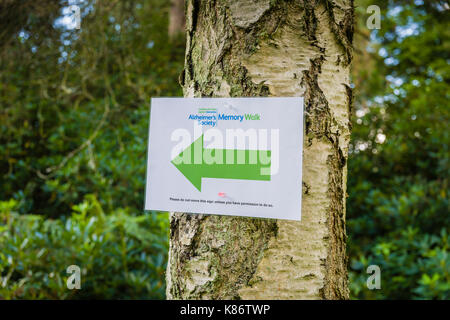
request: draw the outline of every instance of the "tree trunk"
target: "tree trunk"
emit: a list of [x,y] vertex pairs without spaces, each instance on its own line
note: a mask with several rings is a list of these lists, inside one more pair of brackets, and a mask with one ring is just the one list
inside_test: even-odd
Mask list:
[[187,97],[305,96],[305,133],[303,163],[302,222],[236,217],[171,213],[170,249],[167,273],[167,298],[173,299],[348,299],[345,220],[346,163],[350,133],[351,90],[349,86],[349,69],[353,28],[353,0],[309,0],[299,1],[247,0],[189,0],[186,4],[187,45],[184,71],[180,79]]
[[171,5],[169,13],[169,21],[168,34],[170,38],[173,38],[178,35],[184,32],[185,26],[184,0],[171,0]]

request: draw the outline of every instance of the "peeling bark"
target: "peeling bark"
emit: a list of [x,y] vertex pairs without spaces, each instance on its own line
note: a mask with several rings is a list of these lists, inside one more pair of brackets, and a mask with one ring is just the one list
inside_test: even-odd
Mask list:
[[305,96],[305,135],[303,161],[303,195],[301,222],[221,216],[197,215],[182,213],[171,213],[170,253],[167,274],[167,298],[172,299],[347,299],[348,294],[345,245],[346,241],[345,220],[346,163],[350,134],[349,110],[351,102],[351,90],[349,84],[349,64],[352,58],[351,47],[353,28],[353,0],[274,1],[266,0],[189,0],[186,4],[187,45],[184,71],[180,78],[186,97],[269,96]]

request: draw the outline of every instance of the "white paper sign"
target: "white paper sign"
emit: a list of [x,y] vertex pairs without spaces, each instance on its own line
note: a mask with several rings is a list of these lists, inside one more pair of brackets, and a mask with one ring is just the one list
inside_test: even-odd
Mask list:
[[303,118],[303,98],[152,98],[151,107],[145,210],[154,210],[297,220],[301,219],[302,173]]

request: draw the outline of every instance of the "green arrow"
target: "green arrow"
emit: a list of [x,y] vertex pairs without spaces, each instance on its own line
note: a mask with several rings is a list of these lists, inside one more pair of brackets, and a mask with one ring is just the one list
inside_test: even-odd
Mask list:
[[[171,161],[180,172],[200,191],[202,178],[230,179],[253,180],[270,181],[271,178],[270,173],[270,163],[271,151],[249,150],[223,149],[207,149],[203,147],[203,135],[196,140]],[[267,158],[268,164],[263,165],[258,161],[263,157]],[[269,174],[263,174],[263,171],[269,172]]]

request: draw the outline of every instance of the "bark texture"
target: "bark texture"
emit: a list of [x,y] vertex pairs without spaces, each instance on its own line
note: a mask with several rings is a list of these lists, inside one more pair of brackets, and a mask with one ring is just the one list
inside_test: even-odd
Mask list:
[[352,93],[349,84],[349,65],[352,58],[353,0],[306,0],[302,1],[252,0],[188,0],[186,4],[187,45],[184,71],[180,79],[186,97],[269,96],[305,96],[305,134],[303,160],[303,189],[294,192],[303,192],[302,222],[178,213],[171,213],[170,249],[167,273],[167,298],[173,299],[348,299],[345,220],[346,161],[350,136],[350,110]]

